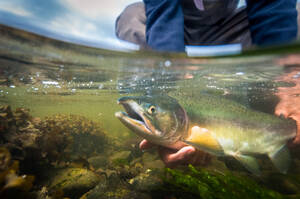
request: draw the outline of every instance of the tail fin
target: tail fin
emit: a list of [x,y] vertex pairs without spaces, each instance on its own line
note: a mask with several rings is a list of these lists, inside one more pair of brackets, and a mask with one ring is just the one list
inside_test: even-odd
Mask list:
[[282,173],[287,173],[291,160],[291,159],[288,147],[286,145],[282,145],[278,150],[268,154],[271,160],[278,170]]

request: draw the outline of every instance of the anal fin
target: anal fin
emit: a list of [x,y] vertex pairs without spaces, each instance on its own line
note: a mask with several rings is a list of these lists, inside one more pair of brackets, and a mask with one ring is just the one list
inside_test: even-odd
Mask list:
[[239,154],[240,153],[236,153],[232,154],[229,155],[231,155],[237,160],[249,171],[255,175],[260,176],[261,173],[258,162],[257,162],[256,158],[251,156]]
[[287,173],[291,160],[291,159],[288,147],[286,145],[282,145],[284,146],[279,147],[279,149],[274,152],[270,153],[269,152],[269,156],[271,160],[277,169],[282,173]]

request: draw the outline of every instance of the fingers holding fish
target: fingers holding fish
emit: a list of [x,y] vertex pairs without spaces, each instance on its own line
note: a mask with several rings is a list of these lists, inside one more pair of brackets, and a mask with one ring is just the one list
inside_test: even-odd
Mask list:
[[139,147],[141,150],[146,150],[151,148],[155,146],[154,144],[150,142],[145,139],[144,139],[140,142]]
[[[161,146],[158,146],[158,149],[159,154],[162,160],[166,166],[171,168],[182,165],[186,165],[191,164],[195,166],[198,165],[205,165],[209,163],[211,159],[210,155],[204,152],[195,149],[194,147],[190,146],[181,146],[183,147],[177,149],[173,149]],[[144,139],[140,142],[139,146],[141,150],[146,150],[156,146],[158,145],[156,145]]]
[[[278,77],[277,81],[282,82],[288,82],[295,85],[289,86],[278,87],[275,95],[278,97],[279,101],[275,108],[275,114],[279,116],[283,116],[286,118],[290,118],[296,121],[297,125],[297,134],[295,138],[288,144],[293,147],[298,145],[300,145],[300,99],[299,101],[300,93],[300,71],[299,67],[293,67],[289,68],[288,72]],[[280,60],[278,64],[285,66],[291,66],[295,65],[298,66],[300,61],[299,56],[295,55],[291,55],[287,57]]]
[[167,167],[173,168],[180,165],[186,165],[191,164],[195,166],[198,165],[205,165],[210,162],[211,156],[201,151],[196,150],[194,147],[190,146],[186,146],[176,151],[176,150],[160,146],[158,150],[161,158]]

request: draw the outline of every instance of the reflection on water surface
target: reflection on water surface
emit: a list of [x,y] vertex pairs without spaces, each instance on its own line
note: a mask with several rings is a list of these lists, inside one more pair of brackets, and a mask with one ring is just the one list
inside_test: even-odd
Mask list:
[[[296,49],[275,54],[270,53],[261,55],[194,59],[171,55],[162,56],[139,53],[129,54],[101,50],[64,43],[44,38],[20,31],[1,26],[0,49],[0,139],[1,143],[0,154],[0,195],[4,197],[43,198],[49,197],[94,198],[219,198],[223,196],[229,198],[268,198],[299,197],[300,170],[298,138],[291,146],[291,165],[287,174],[279,173],[267,156],[257,157],[263,174],[259,177],[251,174],[238,162],[232,158],[214,158],[199,167],[185,167],[180,170],[165,169],[155,149],[142,152],[137,146],[141,139],[124,127],[113,114],[122,109],[116,102],[119,97],[126,96],[168,94],[177,97],[178,102],[183,104],[187,98],[202,108],[197,99],[202,96],[208,96],[214,99],[225,99],[251,110],[288,117],[299,121],[299,56]],[[230,115],[227,110],[222,116]]]

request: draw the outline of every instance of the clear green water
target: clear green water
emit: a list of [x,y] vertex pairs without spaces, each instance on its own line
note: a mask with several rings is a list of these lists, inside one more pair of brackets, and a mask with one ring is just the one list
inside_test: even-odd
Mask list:
[[[274,53],[267,51],[258,55],[216,58],[187,58],[182,55],[160,55],[139,53],[131,54],[112,52],[68,44],[45,39],[21,32],[8,30],[6,32],[2,30],[0,40],[0,105],[10,105],[13,110],[22,107],[30,110],[29,114],[42,120],[46,118],[59,114],[84,116],[88,119],[100,124],[103,131],[113,139],[119,140],[110,142],[110,145],[116,144],[103,152],[109,163],[99,169],[90,169],[103,177],[103,173],[115,172],[120,177],[120,168],[127,170],[138,167],[133,161],[139,162],[139,158],[144,160],[141,168],[152,168],[147,164],[147,160],[137,148],[139,139],[115,118],[114,113],[122,109],[116,102],[119,97],[126,95],[142,95],[156,93],[172,93],[178,95],[198,96],[204,94],[229,99],[244,105],[248,108],[274,115],[275,108],[279,101],[276,95],[279,87],[293,88],[300,77],[300,64],[297,46],[286,51],[281,50]],[[287,175],[266,177],[262,180],[252,176],[259,183],[265,183],[270,190],[277,186],[276,191],[289,196],[297,197],[300,179],[300,169],[298,149],[297,147],[293,149],[293,167]],[[49,190],[56,190],[52,186],[39,180],[39,167],[30,173],[30,169],[21,167],[20,176],[24,172],[37,176],[32,192],[41,192],[40,186],[47,184]],[[108,191],[99,190],[107,195],[107,198],[123,198],[123,193],[129,198],[127,190],[123,187],[115,187],[110,191],[118,193],[114,195]],[[124,157],[111,160],[111,156],[125,152],[131,153],[129,160]],[[163,165],[153,150],[148,153],[153,156],[148,162],[158,161],[156,165]],[[136,176],[141,175],[135,173],[123,178],[128,182],[135,182]],[[234,166],[229,169],[233,172],[242,172],[251,175],[239,167]],[[80,158],[88,160],[99,155],[94,153]],[[269,182],[274,178],[283,183],[273,185]],[[291,100],[297,100],[298,95],[296,89]],[[63,189],[62,194],[58,191],[54,192],[60,196],[69,192]],[[72,162],[73,158],[69,160],[65,156],[61,162]],[[2,138],[0,143],[5,146],[8,141]],[[85,191],[71,197],[75,198],[81,196]],[[282,78],[292,73],[291,79]],[[84,147],[89,141],[81,146],[79,139],[78,147]],[[59,164],[53,167],[66,167]],[[264,169],[268,174],[268,165]],[[22,164],[27,164],[16,158]],[[137,189],[139,193],[146,193]],[[173,197],[181,198],[177,194]],[[270,171],[274,171],[273,167]],[[92,190],[91,186],[88,190]]]

